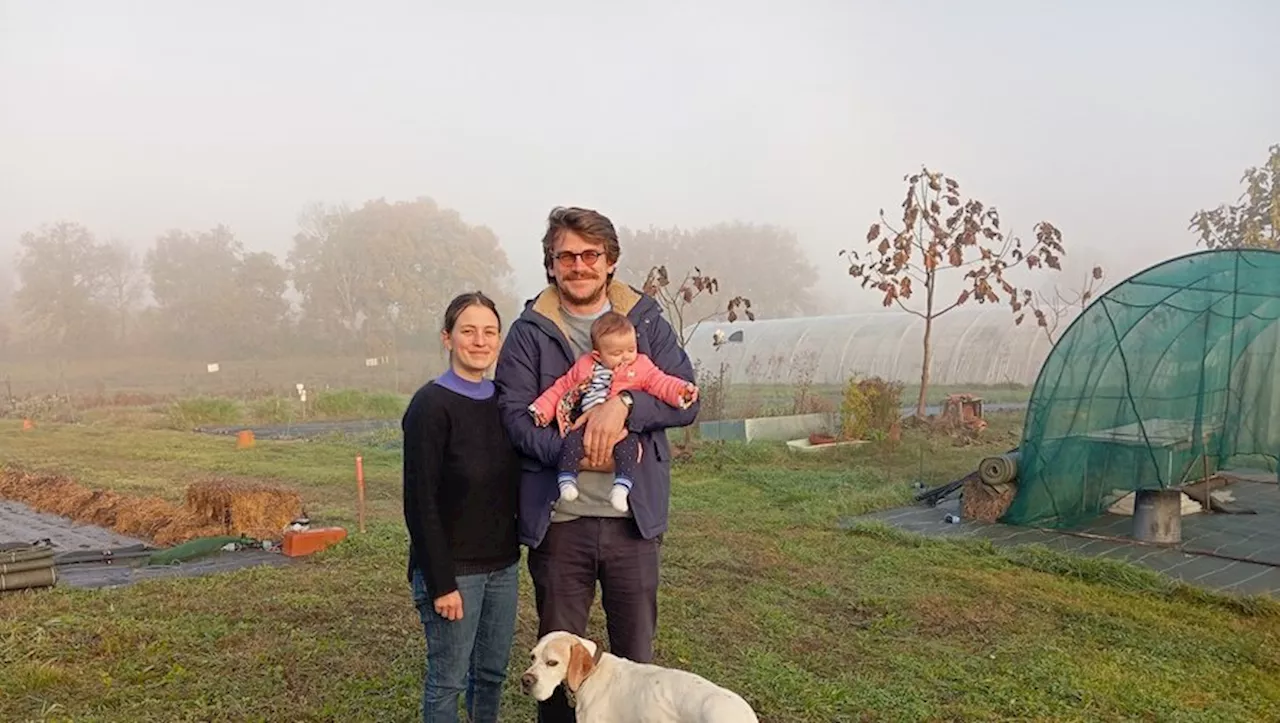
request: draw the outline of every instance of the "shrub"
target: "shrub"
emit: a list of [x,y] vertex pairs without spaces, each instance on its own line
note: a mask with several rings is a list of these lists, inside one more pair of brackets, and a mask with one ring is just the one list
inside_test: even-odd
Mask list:
[[299,403],[297,398],[291,398],[276,396],[257,398],[250,405],[250,414],[254,421],[266,424],[284,424],[294,422],[298,415]]
[[840,410],[842,436],[848,439],[864,439],[881,440],[888,436],[891,428],[900,418],[901,399],[904,385],[898,382],[887,381],[879,377],[860,379],[853,377],[846,382]]
[[851,378],[846,382],[840,408],[841,432],[842,437],[849,440],[860,440],[866,438],[869,431],[869,424],[871,416],[871,405],[865,391],[855,378]]
[[729,368],[726,363],[720,362],[718,372],[712,372],[703,366],[700,359],[695,365],[695,376],[699,389],[700,408],[698,417],[699,421],[713,421],[725,419],[726,395],[728,391],[727,377]]
[[869,425],[871,433],[878,439],[888,435],[890,428],[900,419],[904,386],[901,382],[887,381],[877,376],[862,380],[859,384],[864,390],[870,405],[870,416]]

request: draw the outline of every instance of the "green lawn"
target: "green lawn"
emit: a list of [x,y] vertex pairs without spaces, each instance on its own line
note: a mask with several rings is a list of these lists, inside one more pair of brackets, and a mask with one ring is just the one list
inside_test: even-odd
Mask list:
[[[822,455],[789,455],[777,446],[704,445],[675,469],[672,528],[665,541],[658,649],[660,662],[694,670],[738,690],[757,708],[763,721],[1271,721],[1280,719],[1280,612],[1273,602],[1212,597],[1127,565],[1068,558],[1041,550],[998,550],[983,544],[927,541],[872,526],[850,532],[836,528],[839,517],[905,502],[916,477],[940,483],[972,467],[983,454],[1011,447],[1018,419],[993,415],[987,441],[974,447],[909,435],[895,451],[874,445]],[[399,516],[399,456],[389,437],[308,442],[260,442],[254,450],[236,451],[231,439],[124,425],[56,426],[22,434],[16,423],[0,422],[0,460],[72,472],[84,483],[181,498],[184,483],[206,472],[234,472],[298,484],[319,522],[352,525],[354,510],[353,456],[364,455],[374,520],[369,532],[289,569],[250,570],[208,578],[153,582],[115,591],[53,590],[0,596],[0,710],[5,720],[414,721],[422,672],[423,642],[404,575],[405,534]],[[511,671],[521,669],[536,630],[527,578]],[[511,689],[505,721],[533,721],[533,706]],[[592,634],[602,639],[603,620],[596,610]]]

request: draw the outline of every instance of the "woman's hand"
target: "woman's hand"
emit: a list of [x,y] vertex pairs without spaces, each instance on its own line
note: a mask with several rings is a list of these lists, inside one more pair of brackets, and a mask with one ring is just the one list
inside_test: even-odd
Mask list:
[[453,621],[457,621],[463,617],[462,599],[459,591],[456,590],[445,595],[436,598],[434,602],[434,606],[437,613],[448,620]]

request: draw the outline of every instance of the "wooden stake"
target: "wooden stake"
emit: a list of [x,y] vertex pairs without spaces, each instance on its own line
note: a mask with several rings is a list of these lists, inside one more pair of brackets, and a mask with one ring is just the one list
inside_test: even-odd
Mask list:
[[358,527],[361,534],[365,533],[365,485],[362,456],[356,456],[356,466],[358,497]]

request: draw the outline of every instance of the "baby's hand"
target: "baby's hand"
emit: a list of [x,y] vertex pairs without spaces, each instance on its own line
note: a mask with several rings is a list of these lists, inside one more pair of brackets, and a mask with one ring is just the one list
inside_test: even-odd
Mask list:
[[686,401],[687,403],[691,404],[698,399],[698,387],[692,383],[688,383],[682,396]]
[[529,410],[533,418],[535,425],[540,427],[545,426],[550,422],[536,407],[530,406]]

